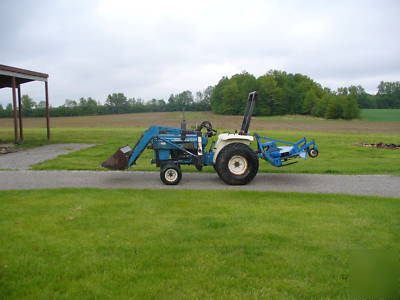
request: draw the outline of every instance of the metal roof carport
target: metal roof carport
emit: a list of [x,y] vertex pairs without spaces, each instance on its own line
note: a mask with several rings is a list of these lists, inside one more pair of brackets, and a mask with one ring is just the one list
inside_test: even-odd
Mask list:
[[[47,138],[50,139],[50,125],[48,90],[48,80],[49,74],[41,73],[24,69],[3,65],[0,64],[0,89],[3,88],[8,87],[12,89],[13,108],[14,127],[15,143],[22,142],[24,137],[23,134],[22,109],[21,108],[21,84],[33,81],[41,81],[45,83],[45,92],[46,114]],[[17,104],[17,95],[18,97],[18,107]],[[18,134],[18,126],[19,128],[19,137]]]

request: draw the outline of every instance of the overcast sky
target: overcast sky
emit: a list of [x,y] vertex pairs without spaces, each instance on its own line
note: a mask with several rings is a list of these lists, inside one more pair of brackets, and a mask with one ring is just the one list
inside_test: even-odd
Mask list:
[[[66,99],[76,99],[90,96],[103,102],[109,93],[122,92],[129,97],[167,99],[170,94],[189,89],[194,92],[216,84],[222,76],[230,76],[245,70],[259,77],[272,68],[307,75],[324,86],[334,89],[338,87],[361,84],[368,92],[375,92],[379,81],[400,81],[400,0],[350,1],[220,1],[216,0],[186,1],[117,0],[103,1],[28,1],[0,0],[0,64],[15,66],[49,74],[50,100],[53,106],[62,105]],[[37,101],[43,100],[44,92],[43,83],[35,82],[22,85],[22,94],[28,93]],[[0,103],[4,104],[11,101],[11,89],[0,89]]]

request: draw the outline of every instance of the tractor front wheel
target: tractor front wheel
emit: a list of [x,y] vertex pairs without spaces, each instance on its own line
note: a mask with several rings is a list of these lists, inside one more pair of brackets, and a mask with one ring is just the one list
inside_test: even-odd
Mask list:
[[259,165],[258,158],[254,151],[247,145],[242,143],[233,143],[224,147],[220,152],[217,157],[216,161],[215,168],[220,178],[226,183],[232,185],[243,185],[249,183],[256,175],[258,171]]
[[182,174],[180,166],[176,164],[170,163],[168,163],[161,167],[160,172],[160,178],[162,182],[166,185],[177,185],[180,181],[182,177]]
[[312,158],[316,158],[319,154],[318,150],[314,148],[308,150],[308,155]]

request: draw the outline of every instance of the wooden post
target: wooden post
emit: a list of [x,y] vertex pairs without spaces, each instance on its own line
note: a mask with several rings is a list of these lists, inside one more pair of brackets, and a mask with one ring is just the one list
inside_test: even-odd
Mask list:
[[16,80],[14,76],[12,78],[12,87],[13,105],[13,111],[14,125],[14,129],[15,143],[18,143],[18,126],[17,119],[16,102]]
[[19,125],[20,137],[20,141],[23,141],[23,128],[22,113],[21,96],[21,92],[20,83],[18,86],[18,102],[19,120]]
[[50,123],[49,106],[48,89],[48,83],[49,82],[45,81],[45,89],[46,107],[46,115],[47,133],[47,137],[49,141],[50,139]]

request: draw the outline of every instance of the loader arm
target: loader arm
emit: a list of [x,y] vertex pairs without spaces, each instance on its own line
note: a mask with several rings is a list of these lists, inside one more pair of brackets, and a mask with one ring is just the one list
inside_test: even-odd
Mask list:
[[135,164],[137,159],[138,159],[143,152],[151,141],[156,137],[159,136],[160,132],[171,132],[175,133],[179,132],[180,134],[181,130],[179,129],[174,128],[170,127],[152,126],[145,131],[143,133],[138,141],[132,150],[132,153],[129,158],[128,163],[128,168]]
[[137,159],[138,159],[152,139],[158,134],[159,130],[159,128],[155,126],[153,126],[149,128],[144,132],[143,132],[140,138],[132,150],[132,153],[129,158],[128,163],[128,168],[135,164]]

